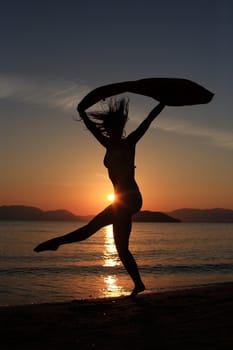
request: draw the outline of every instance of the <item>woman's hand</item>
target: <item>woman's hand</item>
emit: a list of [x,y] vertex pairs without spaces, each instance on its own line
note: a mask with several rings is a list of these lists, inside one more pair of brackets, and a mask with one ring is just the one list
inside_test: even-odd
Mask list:
[[79,107],[79,104],[77,107],[77,110],[81,118],[83,119],[87,118],[87,115],[85,111]]
[[156,107],[157,108],[160,110],[164,109],[166,105],[162,102],[159,102]]
[[84,112],[83,108],[82,110],[79,103],[78,105],[77,108],[78,113],[79,112],[80,113]]

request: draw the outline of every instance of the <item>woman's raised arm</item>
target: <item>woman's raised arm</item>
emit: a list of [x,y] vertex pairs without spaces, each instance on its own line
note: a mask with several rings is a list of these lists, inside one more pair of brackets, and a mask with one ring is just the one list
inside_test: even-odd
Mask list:
[[165,105],[161,103],[159,103],[149,114],[145,119],[137,128],[137,129],[132,132],[132,133],[126,138],[132,142],[137,143],[142,137],[148,129],[154,119],[158,116],[160,112],[164,109]]

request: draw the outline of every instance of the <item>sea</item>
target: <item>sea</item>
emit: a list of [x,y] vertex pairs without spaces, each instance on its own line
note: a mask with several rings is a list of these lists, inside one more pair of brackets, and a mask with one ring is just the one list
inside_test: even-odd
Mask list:
[[[132,282],[118,258],[113,239],[112,226],[107,226],[100,230],[86,241],[64,245],[56,251],[37,253],[33,252],[34,247],[43,241],[72,231],[86,223],[78,222],[42,221],[0,221],[0,305],[14,305],[40,303],[61,302],[92,298],[116,297],[130,294],[133,287]],[[138,264],[141,275],[146,287],[146,293],[193,287],[233,281],[233,223],[138,223],[133,223],[130,241],[130,248]]]

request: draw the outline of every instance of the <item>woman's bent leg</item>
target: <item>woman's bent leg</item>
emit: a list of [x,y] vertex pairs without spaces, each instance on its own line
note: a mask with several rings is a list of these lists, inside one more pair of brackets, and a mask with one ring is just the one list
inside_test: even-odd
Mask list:
[[113,223],[113,228],[114,238],[117,250],[120,258],[123,264],[133,281],[135,286],[131,294],[132,297],[136,296],[140,292],[145,291],[145,286],[142,281],[139,272],[137,264],[133,256],[129,250],[129,238],[131,230],[132,224],[131,220],[131,216],[121,217]]
[[114,212],[112,206],[109,206],[90,221],[88,224],[81,227],[74,231],[69,233],[62,236],[56,237],[40,244],[34,248],[34,251],[39,252],[49,250],[54,250],[54,251],[58,249],[60,245],[76,242],[82,241],[86,239],[92,235],[96,232],[101,228],[114,222]]

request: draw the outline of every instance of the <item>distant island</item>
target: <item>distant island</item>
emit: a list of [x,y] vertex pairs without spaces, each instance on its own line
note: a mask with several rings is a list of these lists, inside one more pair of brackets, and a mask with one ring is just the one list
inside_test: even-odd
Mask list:
[[194,222],[225,223],[233,223],[233,210],[229,209],[220,208],[206,209],[202,209],[182,208],[184,209],[179,209],[166,213],[169,215],[184,222]]
[[[12,220],[45,221],[80,221],[85,222],[90,220],[94,216],[82,216],[76,215],[66,210],[62,209],[55,210],[49,211],[44,211],[38,208],[34,207],[19,205],[13,205],[11,206],[0,206],[0,220]],[[175,218],[171,217],[170,215],[159,212],[147,211],[141,211],[133,216],[133,221],[138,222],[179,222],[182,220]]]

